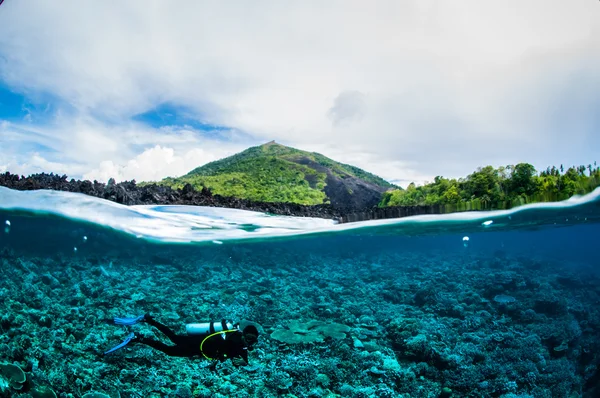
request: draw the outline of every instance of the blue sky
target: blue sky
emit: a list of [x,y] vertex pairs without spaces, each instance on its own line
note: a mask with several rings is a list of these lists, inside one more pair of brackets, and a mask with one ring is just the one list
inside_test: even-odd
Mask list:
[[8,85],[4,82],[0,82],[0,120],[21,123],[30,123],[41,124],[49,122],[55,112],[55,108],[58,100],[51,97],[50,95],[38,92],[30,93],[24,92],[20,92]]
[[482,2],[382,1],[370,6],[359,1],[305,2],[292,5],[274,2],[212,4],[192,2],[126,2],[120,3],[59,1],[60,7],[41,0],[24,2],[10,1],[0,6],[0,170],[24,174],[42,171],[64,173],[75,178],[152,180],[183,174],[200,165],[271,140],[353,164],[405,186],[412,181],[422,183],[436,176],[461,177],[481,166],[530,162],[540,170],[550,165],[586,164],[600,161],[600,93],[600,6],[597,2],[531,1]]
[[186,127],[193,129],[203,136],[219,140],[227,140],[228,132],[232,129],[226,126],[212,124],[203,122],[203,116],[194,110],[186,108],[186,105],[179,105],[171,103],[161,103],[154,108],[145,112],[134,115],[131,119],[158,130],[166,126],[183,128]]

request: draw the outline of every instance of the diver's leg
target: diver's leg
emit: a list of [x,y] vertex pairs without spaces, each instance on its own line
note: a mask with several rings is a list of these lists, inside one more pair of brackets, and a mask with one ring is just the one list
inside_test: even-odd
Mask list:
[[181,343],[181,338],[185,336],[179,336],[168,327],[158,322],[152,317],[146,314],[144,319],[146,323],[157,328],[160,331],[171,341],[176,344]]
[[135,341],[149,346],[166,354],[166,355],[178,357],[186,357],[190,355],[189,351],[183,347],[175,345],[176,346],[170,346],[156,340],[149,338],[142,337],[138,337]]

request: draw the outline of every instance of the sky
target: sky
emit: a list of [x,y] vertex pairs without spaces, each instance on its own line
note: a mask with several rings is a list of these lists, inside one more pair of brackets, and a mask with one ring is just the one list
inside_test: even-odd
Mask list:
[[456,2],[432,0],[378,1],[333,0],[325,2],[231,1],[225,2],[132,0],[128,1],[6,0],[0,7],[0,170],[26,175],[39,172],[54,172],[74,178],[148,181],[182,175],[199,166],[271,140],[300,149],[318,152],[335,160],[358,166],[401,186],[432,181],[435,175],[459,179],[486,165],[498,166],[527,162],[542,170],[549,166],[589,164],[600,158],[600,1],[510,0],[499,2],[471,0]]

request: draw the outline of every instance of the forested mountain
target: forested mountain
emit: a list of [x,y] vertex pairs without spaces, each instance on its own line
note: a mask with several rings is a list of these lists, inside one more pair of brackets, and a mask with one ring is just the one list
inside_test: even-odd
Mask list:
[[334,208],[352,210],[376,206],[381,200],[383,193],[390,188],[399,188],[379,177],[354,166],[337,162],[315,152],[307,152],[282,145],[272,141],[263,145],[253,147],[232,156],[201,166],[178,178],[167,178],[158,183],[180,189],[188,183],[197,190],[207,187],[213,194],[229,197],[233,197],[266,202],[283,202],[310,205],[330,203]]

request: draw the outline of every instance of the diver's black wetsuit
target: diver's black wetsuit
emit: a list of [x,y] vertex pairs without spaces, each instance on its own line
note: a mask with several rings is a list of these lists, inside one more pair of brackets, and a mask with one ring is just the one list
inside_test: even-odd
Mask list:
[[[170,356],[185,357],[189,357],[205,355],[207,358],[223,361],[230,358],[240,357],[246,362],[248,362],[248,353],[247,348],[242,340],[243,333],[239,330],[215,335],[205,340],[209,334],[195,335],[177,335],[168,327],[151,318],[146,320],[146,323],[155,327],[167,336],[175,345],[173,346],[168,345],[154,339],[137,336],[135,341],[147,345],[164,353]],[[204,340],[202,352],[200,346]]]

